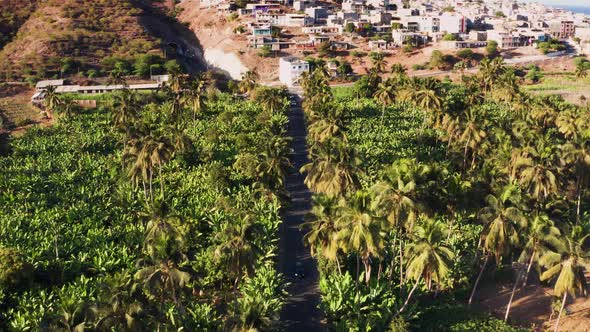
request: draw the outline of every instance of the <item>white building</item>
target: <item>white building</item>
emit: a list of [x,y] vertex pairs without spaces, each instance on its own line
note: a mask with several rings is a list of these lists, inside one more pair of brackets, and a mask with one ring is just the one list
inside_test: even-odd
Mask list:
[[466,19],[463,15],[458,15],[446,13],[440,16],[440,31],[452,34],[466,33],[467,29],[467,24]]
[[288,86],[293,86],[298,84],[299,79],[303,73],[310,71],[310,67],[308,62],[294,57],[282,57],[279,61],[279,80],[284,84]]

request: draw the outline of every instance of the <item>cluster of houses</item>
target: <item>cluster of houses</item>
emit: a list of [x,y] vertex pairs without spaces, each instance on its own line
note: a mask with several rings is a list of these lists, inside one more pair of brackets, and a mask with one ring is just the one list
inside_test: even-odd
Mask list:
[[[352,48],[357,46],[343,42],[342,36],[348,32],[355,31],[368,38],[364,46],[372,50],[396,48],[408,44],[415,46],[441,42],[442,46],[449,49],[482,47],[492,40],[496,41],[501,48],[532,46],[551,39],[570,39],[577,38],[590,44],[590,16],[552,8],[536,3],[521,3],[514,0],[484,0],[480,1],[454,0],[345,0],[341,3],[316,0],[262,0],[258,3],[249,3],[239,9],[233,0],[201,0],[200,5],[204,8],[216,8],[222,11],[234,11],[247,22],[249,46],[255,48],[268,48],[275,50],[290,48],[308,49],[317,48],[319,44],[327,42],[334,48]],[[281,28],[296,31],[296,38],[280,38]],[[451,34],[453,38],[444,38]]]

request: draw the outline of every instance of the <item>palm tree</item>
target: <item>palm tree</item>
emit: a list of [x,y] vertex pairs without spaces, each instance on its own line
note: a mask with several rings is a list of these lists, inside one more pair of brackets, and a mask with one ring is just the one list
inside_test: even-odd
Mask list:
[[204,90],[205,86],[205,81],[202,79],[198,79],[193,81],[192,81],[190,89],[186,95],[187,100],[185,101],[190,105],[193,112],[193,120],[195,120],[198,114],[202,113],[205,108],[206,104],[206,95]]
[[[543,214],[536,213],[533,217],[531,223],[526,229],[526,233],[525,238],[526,242],[518,260],[519,264],[523,264],[528,263],[522,287],[525,287],[527,282],[529,273],[534,261],[538,261],[541,256],[548,250],[548,246],[558,244],[560,232],[554,225],[553,221],[549,219],[549,217]],[[511,295],[507,307],[505,315],[505,322],[508,319],[511,306],[516,290],[523,272],[523,268],[519,266],[516,279],[514,283]]]
[[271,113],[274,113],[284,108],[284,99],[282,95],[276,89],[264,88],[260,88],[256,90],[256,94],[255,98],[257,102],[261,105],[263,109]]
[[174,304],[179,305],[178,292],[185,287],[191,278],[190,274],[179,269],[178,264],[171,260],[167,259],[162,259],[142,268],[135,274],[135,278],[141,281],[146,290],[160,300],[163,310],[163,306],[167,299],[171,299]]
[[385,57],[383,53],[375,53],[372,57],[371,59],[373,64],[373,69],[378,73],[382,73],[385,71],[386,67],[386,62]]
[[327,259],[336,261],[337,267],[341,275],[341,267],[338,258],[338,252],[340,245],[337,238],[337,234],[339,230],[336,226],[338,207],[338,198],[322,194],[317,194],[313,196],[313,203],[311,212],[306,217],[306,223],[302,225],[309,230],[304,236],[304,240],[310,247],[310,251],[313,257],[321,256]]
[[391,73],[398,76],[405,76],[407,72],[407,68],[403,65],[399,63],[393,63],[391,66]]
[[576,219],[578,223],[580,219],[580,210],[582,197],[584,192],[584,188],[586,188],[590,179],[589,175],[590,173],[590,141],[581,137],[571,142],[566,144],[561,147],[563,158],[567,164],[572,167],[574,173],[576,178],[576,194],[577,198],[576,209]]
[[557,246],[559,242],[559,238],[561,234],[560,230],[555,226],[553,221],[545,214],[536,213],[533,217],[525,235],[526,242],[520,257],[519,261],[524,262],[528,261],[526,273],[523,282],[523,287],[525,287],[528,281],[528,277],[532,266],[535,261],[539,261],[540,257],[551,247]]
[[485,58],[480,62],[479,71],[477,77],[479,81],[481,87],[485,94],[492,91],[500,76],[505,72],[505,68],[501,57],[497,57],[492,60]]
[[261,249],[258,245],[256,240],[260,232],[259,225],[252,220],[252,217],[248,215],[238,219],[232,223],[226,224],[224,229],[216,234],[216,241],[218,244],[215,249],[214,254],[215,258],[223,264],[234,277],[233,288],[235,293],[245,270],[247,275],[251,276],[254,271],[254,265],[256,261],[261,254]]
[[239,84],[239,88],[242,93],[249,93],[253,91],[257,85],[257,81],[259,80],[259,75],[257,71],[255,70],[250,70],[243,74],[242,79]]
[[432,125],[438,126],[441,120],[442,116],[441,112],[443,105],[443,101],[437,89],[424,86],[413,93],[413,100],[416,105],[427,112],[428,117]]
[[388,79],[385,81],[380,83],[374,97],[377,99],[382,106],[381,123],[381,127],[383,127],[384,123],[385,110],[387,106],[391,105],[395,102],[396,90],[395,84],[392,79]]
[[276,136],[269,139],[264,152],[259,154],[259,161],[257,168],[258,178],[261,179],[264,184],[273,189],[280,189],[284,187],[287,170],[292,167],[289,158],[289,154],[291,153],[291,149],[289,148],[290,138],[280,136]]
[[112,120],[114,125],[119,128],[124,129],[128,137],[130,136],[131,130],[138,117],[138,109],[139,107],[136,94],[129,90],[125,89],[115,95],[113,99],[113,104],[111,108],[112,114]]
[[478,113],[474,109],[470,109],[465,112],[465,121],[463,129],[462,127],[462,132],[458,140],[464,144],[464,156],[463,165],[464,169],[467,169],[467,156],[470,151],[472,155],[472,167],[474,166],[476,154],[478,150],[483,143],[487,136],[486,132],[482,129],[482,125],[480,121]]
[[73,116],[74,112],[78,105],[70,98],[63,98],[59,107],[60,109],[63,113],[66,118],[69,118]]
[[512,163],[512,178],[518,178],[520,184],[529,190],[532,197],[539,202],[554,193],[558,192],[558,183],[556,175],[556,166],[559,155],[559,150],[557,146],[552,145],[542,138],[537,140],[534,144],[524,148]]
[[365,272],[365,281],[368,285],[371,275],[371,257],[381,257],[383,246],[383,242],[382,229],[384,220],[373,207],[372,201],[374,197],[369,191],[359,190],[353,194],[349,201],[341,198],[341,210],[337,222],[337,226],[339,230],[337,237],[343,244],[343,249],[345,252],[349,250],[356,252],[357,257],[356,279],[358,283],[360,260],[363,263]]
[[358,183],[358,177],[362,172],[360,168],[360,160],[356,155],[356,151],[352,148],[347,146],[341,139],[333,138],[325,144],[317,144],[311,151],[311,162],[303,166],[299,171],[306,174],[305,182],[306,186],[316,192],[325,193],[329,195],[342,195],[348,191],[357,187]]
[[497,264],[500,264],[502,256],[507,255],[510,251],[512,246],[518,243],[518,229],[526,227],[527,222],[520,209],[516,204],[519,200],[514,196],[517,188],[513,186],[509,186],[497,197],[493,195],[487,195],[486,200],[487,206],[481,209],[479,216],[484,225],[484,229],[481,236],[483,243],[483,250],[485,254],[484,262],[475,283],[469,299],[469,304],[471,304],[480,280],[488,261],[490,254],[494,254]]
[[555,332],[558,332],[560,318],[566,303],[568,294],[575,298],[577,291],[581,291],[585,296],[587,287],[586,283],[585,272],[586,267],[590,262],[590,254],[585,248],[585,242],[590,235],[580,226],[569,226],[570,230],[562,238],[562,243],[557,247],[555,251],[549,251],[542,256],[539,263],[547,269],[541,276],[542,281],[549,280],[557,277],[554,288],[554,295],[559,297],[563,296],[561,302],[561,306],[555,326]]
[[413,241],[407,248],[408,263],[407,270],[407,277],[416,281],[406,300],[398,312],[398,314],[402,312],[408,304],[413,293],[423,278],[429,290],[431,290],[433,281],[439,284],[447,277],[450,272],[449,267],[454,256],[452,250],[444,245],[445,233],[445,225],[438,221],[427,219],[416,227],[413,236]]
[[347,137],[345,133],[346,128],[345,125],[345,120],[346,112],[345,108],[335,106],[333,107],[328,107],[325,113],[315,119],[308,127],[308,134],[312,142],[323,144],[328,142],[330,140],[336,138],[342,140],[343,142],[347,142]]
[[120,85],[124,87],[127,87],[127,82],[125,78],[124,73],[119,70],[112,70],[109,74],[109,76],[107,82],[107,86],[116,85]]
[[52,85],[50,85],[46,88],[45,93],[44,104],[48,118],[52,118],[51,113],[61,104],[61,100],[59,96],[56,91],[56,87]]

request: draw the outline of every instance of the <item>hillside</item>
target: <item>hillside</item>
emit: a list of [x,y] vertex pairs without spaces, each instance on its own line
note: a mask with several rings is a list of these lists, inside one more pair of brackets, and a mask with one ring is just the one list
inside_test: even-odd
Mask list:
[[[129,58],[152,51],[159,52],[159,41],[147,32],[140,22],[144,12],[139,5],[129,0],[97,0],[93,1],[77,0],[49,0],[34,6],[22,6],[16,11],[10,8],[10,13],[22,21],[25,17],[26,8],[35,9],[20,27],[13,40],[0,51],[0,80],[27,77],[40,78],[56,76],[62,73],[76,73],[105,67],[104,57],[118,57]],[[5,6],[10,6],[14,0],[4,0]],[[166,5],[159,0],[158,6]],[[18,26],[15,22],[12,27]]]
[[36,7],[37,0],[0,0],[0,49],[13,38],[15,34],[23,23],[27,20]]

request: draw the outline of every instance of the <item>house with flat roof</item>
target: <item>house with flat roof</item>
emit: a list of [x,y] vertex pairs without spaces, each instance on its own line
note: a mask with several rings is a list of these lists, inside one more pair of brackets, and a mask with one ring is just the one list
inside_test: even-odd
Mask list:
[[284,84],[288,86],[294,86],[299,84],[299,80],[302,74],[310,71],[310,66],[308,62],[295,57],[283,57],[279,59],[279,80]]

